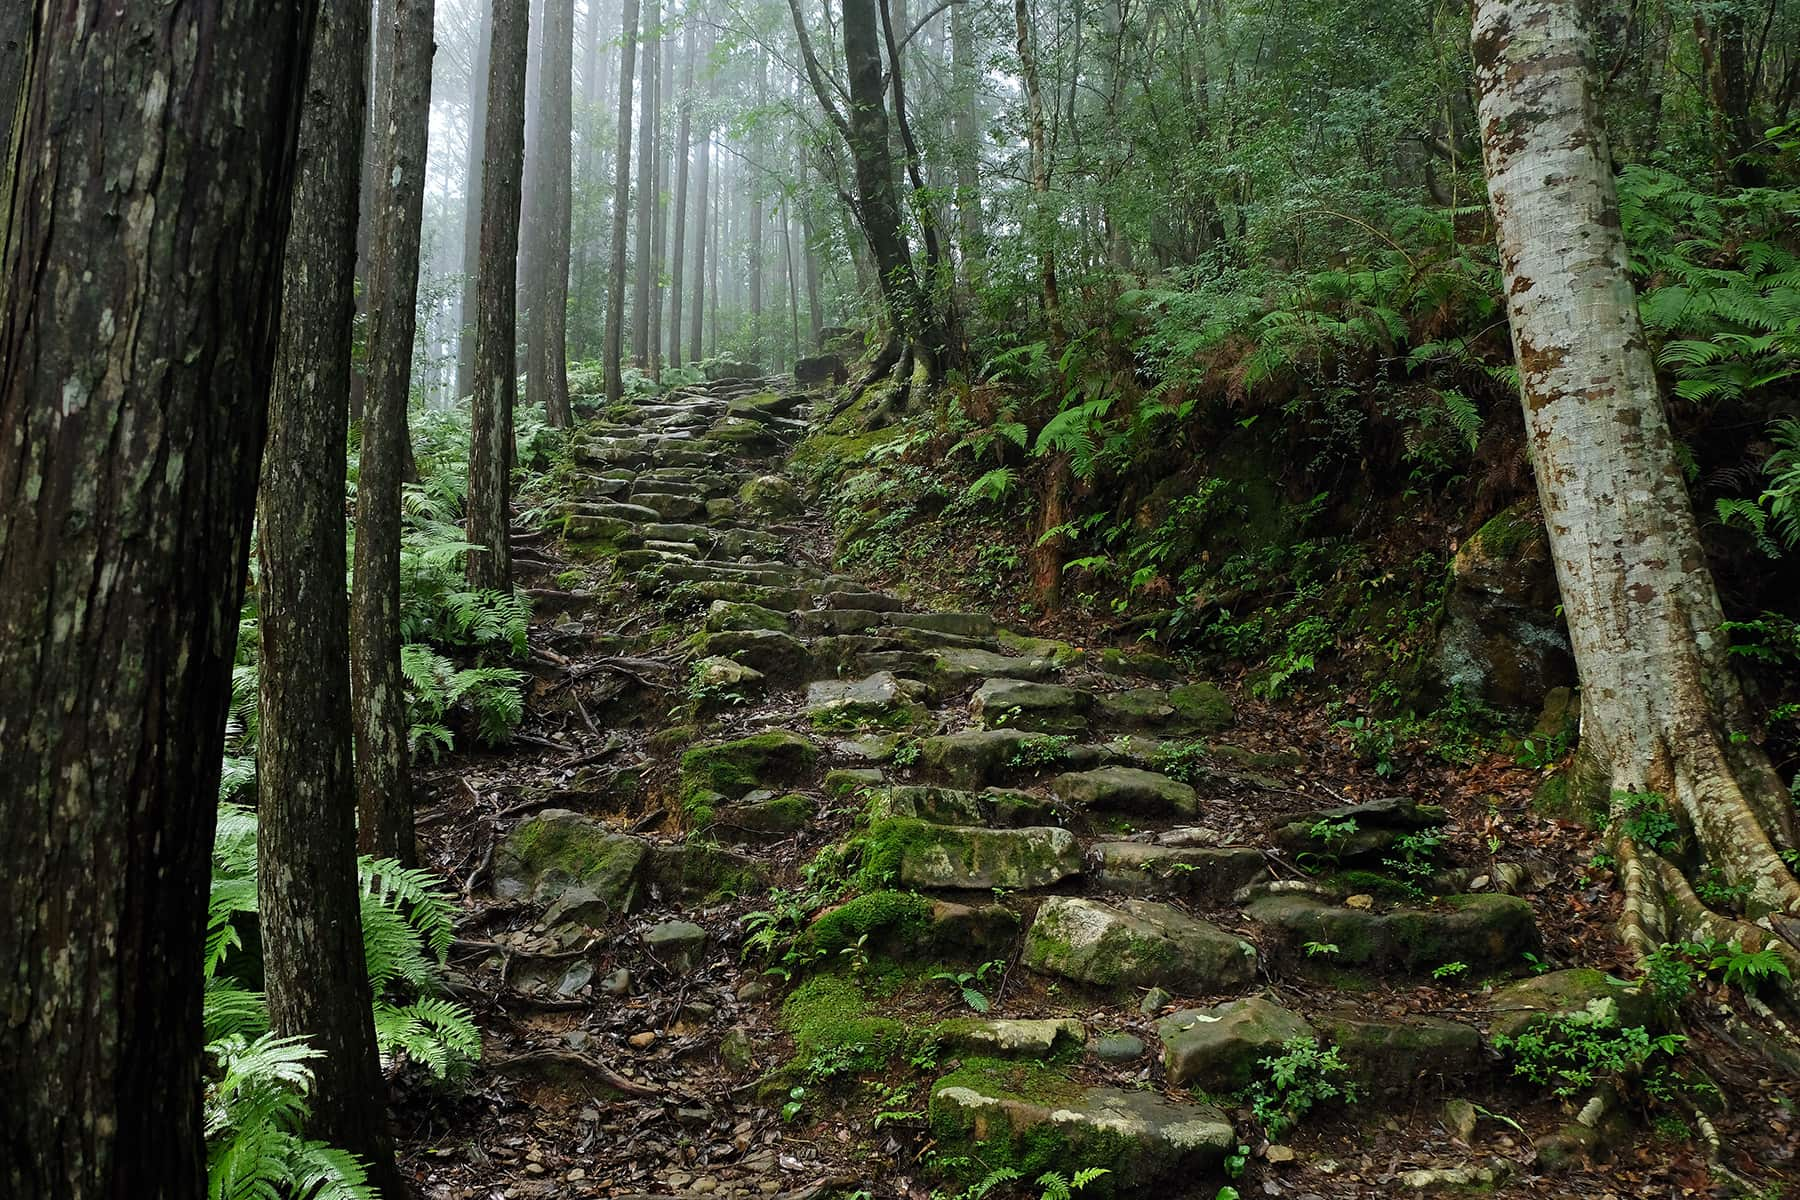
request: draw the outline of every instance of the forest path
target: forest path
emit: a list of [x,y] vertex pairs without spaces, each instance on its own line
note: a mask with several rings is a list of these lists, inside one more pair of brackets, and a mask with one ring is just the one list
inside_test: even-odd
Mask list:
[[[1640,1012],[1643,1000],[1595,971],[1529,972],[1542,948],[1526,865],[1495,860],[1474,822],[1391,795],[1359,804],[1305,756],[1237,726],[1232,697],[1152,653],[1078,648],[1010,633],[983,612],[929,612],[832,570],[820,506],[780,470],[816,399],[786,379],[744,379],[684,388],[655,403],[618,408],[576,433],[568,499],[543,532],[522,529],[517,560],[537,596],[529,722],[511,750],[421,772],[436,805],[421,817],[430,860],[463,887],[470,914],[452,956],[455,990],[479,1010],[487,1047],[474,1089],[460,1103],[412,1096],[408,1162],[429,1197],[925,1195],[948,1174],[976,1182],[995,1169],[1112,1172],[1083,1194],[1214,1197],[1241,1142],[1257,1143],[1249,1174],[1267,1194],[1371,1196],[1456,1178],[1544,1195],[1525,1164],[1594,1135],[1547,1102],[1502,1096],[1491,1037],[1601,997]],[[1342,1070],[1302,1065],[1302,1078],[1359,1088],[1358,1120],[1388,1113],[1372,1138],[1324,1103],[1296,1147],[1265,1149],[1234,1099],[1299,1037],[1334,1047]],[[1527,1129],[1508,1130],[1441,1102],[1468,1094],[1517,1115]]]

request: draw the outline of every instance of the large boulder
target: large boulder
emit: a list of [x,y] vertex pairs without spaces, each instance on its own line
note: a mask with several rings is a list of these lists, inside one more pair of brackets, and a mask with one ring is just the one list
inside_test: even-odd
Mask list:
[[809,739],[790,731],[774,730],[724,742],[703,743],[688,750],[681,757],[681,774],[685,792],[702,790],[733,798],[741,797],[758,786],[792,780],[812,766],[819,754],[819,748]]
[[933,1086],[929,1107],[931,1130],[941,1152],[949,1155],[1010,1164],[1027,1180],[1053,1170],[1069,1177],[1081,1169],[1099,1167],[1107,1171],[1081,1192],[1084,1197],[1162,1195],[1168,1181],[1185,1181],[1216,1170],[1238,1139],[1227,1116],[1213,1105],[1176,1102],[1150,1091],[1086,1086],[1060,1072],[1029,1063],[976,1058]]
[[1497,990],[1489,1000],[1491,1033],[1496,1036],[1514,1037],[1551,1019],[1584,1013],[1599,1005],[1611,1005],[1620,1026],[1652,1026],[1658,1023],[1657,1004],[1643,989],[1592,968],[1576,968],[1556,971],[1515,982]]
[[1558,614],[1559,592],[1543,523],[1535,502],[1525,501],[1508,508],[1487,522],[1460,547],[1453,561],[1437,655],[1438,672],[1445,687],[1503,710],[1536,713],[1550,689],[1575,684],[1576,672],[1564,622]]
[[1313,1030],[1302,1017],[1261,997],[1249,997],[1201,1009],[1179,1011],[1156,1022],[1164,1048],[1164,1064],[1167,1081],[1174,1086],[1192,1086],[1214,1092],[1232,1092],[1250,1085],[1261,1059],[1280,1053],[1283,1044],[1293,1038],[1313,1038]]
[[1255,949],[1236,935],[1166,904],[1129,899],[1116,906],[1084,898],[1056,896],[1045,899],[1028,931],[1022,961],[1035,971],[1118,992],[1154,987],[1198,993],[1229,991],[1248,983],[1255,973]]
[[1434,1016],[1383,1017],[1356,1013],[1336,1013],[1315,1017],[1312,1024],[1338,1049],[1354,1079],[1364,1086],[1380,1092],[1405,1094],[1442,1089],[1483,1075],[1491,1066],[1479,1032],[1470,1025]]
[[931,961],[983,962],[1006,955],[1017,936],[1021,923],[1017,913],[998,903],[966,905],[905,892],[883,890],[866,893],[818,914],[805,935],[805,947],[828,960],[847,947],[860,946],[868,953],[892,959]]
[[[493,864],[495,896],[501,900],[522,899],[550,905],[572,889],[584,889],[594,905],[617,912],[631,911],[640,901],[640,873],[648,848],[644,840],[613,832],[595,820],[567,810],[549,808],[516,826],[496,848]],[[593,924],[591,909],[582,916]]]
[[803,357],[794,362],[794,375],[796,382],[807,386],[830,385],[842,385],[848,381],[848,368],[843,358],[835,353],[823,353],[815,356]]
[[764,373],[760,368],[743,362],[726,358],[716,358],[702,364],[702,369],[708,381],[751,380],[761,378]]

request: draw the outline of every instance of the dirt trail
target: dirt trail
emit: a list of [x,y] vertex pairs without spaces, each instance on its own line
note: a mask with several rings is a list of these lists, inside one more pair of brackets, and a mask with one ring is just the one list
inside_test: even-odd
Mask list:
[[[1541,1176],[1595,1136],[1559,1107],[1505,1081],[1491,1037],[1599,997],[1647,1020],[1644,998],[1591,970],[1540,971],[1571,960],[1567,936],[1539,932],[1547,897],[1573,886],[1566,863],[1497,860],[1472,800],[1436,808],[1362,780],[1338,785],[1305,721],[1243,729],[1232,696],[1148,652],[1090,651],[1009,633],[984,612],[927,612],[830,569],[819,517],[780,466],[807,428],[810,397],[782,378],[691,387],[578,431],[570,500],[545,533],[522,530],[517,560],[536,593],[530,718],[508,754],[461,757],[421,774],[433,802],[420,816],[431,860],[463,889],[469,913],[453,957],[455,988],[481,1015],[487,1051],[471,1087],[454,1099],[421,1088],[405,1098],[407,1164],[427,1197],[769,1196],[954,1194],[993,1171],[1109,1169],[1084,1195],[1213,1197],[1248,1146],[1244,1195],[1375,1196],[1462,1181],[1513,1195],[1598,1195],[1653,1178],[1662,1194],[1704,1174],[1692,1144],[1628,1147],[1622,1167]],[[1335,1048],[1358,1104],[1323,1103],[1273,1153],[1256,1131],[1241,1092],[1297,1037]],[[1467,1097],[1507,1120],[1444,1102]]]

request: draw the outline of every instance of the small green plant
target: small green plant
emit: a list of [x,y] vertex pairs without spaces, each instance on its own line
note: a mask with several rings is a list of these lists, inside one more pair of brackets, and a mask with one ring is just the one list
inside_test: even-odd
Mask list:
[[1515,753],[1515,761],[1521,766],[1534,770],[1544,770],[1561,761],[1572,747],[1573,736],[1567,729],[1551,735],[1532,733],[1521,740]]
[[1592,1002],[1584,1012],[1550,1018],[1514,1037],[1495,1037],[1495,1047],[1513,1058],[1513,1074],[1548,1087],[1558,1098],[1566,1098],[1608,1079],[1628,1081],[1639,1076],[1655,1057],[1672,1058],[1685,1046],[1686,1038],[1676,1034],[1651,1035],[1644,1026],[1621,1027],[1615,1001],[1605,999]]
[[1349,735],[1353,750],[1359,761],[1373,769],[1378,776],[1385,778],[1400,773],[1399,739],[1393,722],[1378,720],[1365,716],[1336,721],[1336,727]]
[[1740,911],[1744,901],[1748,899],[1753,889],[1749,881],[1729,882],[1722,870],[1716,866],[1710,866],[1694,880],[1694,890],[1699,899],[1713,909]]
[[1309,941],[1303,944],[1303,952],[1309,957],[1329,957],[1338,954],[1340,950],[1338,945],[1330,943],[1323,943],[1315,941]]
[[939,971],[929,977],[934,981],[944,981],[956,989],[967,1006],[977,1012],[986,1014],[990,1009],[991,1003],[983,988],[991,976],[997,977],[1004,972],[1004,960],[995,959],[984,962],[973,972]]
[[1715,941],[1702,944],[1698,947],[1708,958],[1706,969],[1710,972],[1720,972],[1723,983],[1753,992],[1762,984],[1776,977],[1788,980],[1792,978],[1789,967],[1772,943],[1754,951],[1746,951],[1739,942],[1723,943]]
[[1357,1088],[1348,1077],[1349,1069],[1336,1047],[1322,1048],[1316,1038],[1296,1037],[1283,1042],[1282,1053],[1259,1060],[1264,1076],[1253,1082],[1249,1092],[1253,1114],[1273,1141],[1292,1129],[1319,1103],[1340,1099],[1347,1104],[1357,1101]]
[[1468,971],[1468,964],[1460,961],[1454,961],[1440,965],[1432,971],[1432,978],[1439,980],[1449,980],[1459,977]]
[[908,737],[902,739],[895,744],[890,759],[891,765],[899,769],[907,769],[916,764],[920,756],[920,744],[916,739]]
[[1075,739],[1066,735],[1035,735],[1018,743],[1008,756],[1008,766],[1039,771],[1062,765],[1067,759]]
[[1680,834],[1680,827],[1670,812],[1663,797],[1654,793],[1615,791],[1613,795],[1614,812],[1619,815],[1621,832],[1634,842],[1661,854],[1673,852]]
[[1072,1178],[1055,1171],[1046,1172],[1038,1177],[1036,1184],[1040,1191],[1039,1200],[1071,1200],[1072,1194],[1083,1190],[1089,1184],[1111,1172],[1107,1168],[1089,1167],[1078,1170]]
[[1296,855],[1296,862],[1303,869],[1316,872],[1327,867],[1336,868],[1342,852],[1352,837],[1358,832],[1359,826],[1354,817],[1337,818],[1324,818],[1314,822],[1307,830],[1308,839],[1324,847],[1320,852],[1304,851]]
[[780,1112],[781,1119],[786,1123],[791,1123],[798,1118],[804,1109],[806,1094],[806,1087],[796,1085],[789,1090],[787,1099],[781,1107]]
[[1442,832],[1436,829],[1427,829],[1405,835],[1396,843],[1397,857],[1384,858],[1383,863],[1415,902],[1424,897],[1427,884],[1434,874],[1436,858],[1444,839]]

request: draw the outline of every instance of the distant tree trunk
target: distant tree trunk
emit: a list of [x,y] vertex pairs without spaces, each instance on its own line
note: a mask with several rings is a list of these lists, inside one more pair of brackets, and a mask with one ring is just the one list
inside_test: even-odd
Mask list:
[[517,294],[521,313],[527,313],[537,300],[542,236],[538,226],[547,212],[544,200],[536,194],[538,167],[544,135],[541,113],[543,101],[543,40],[545,0],[529,0],[528,38],[525,92],[524,153],[521,177],[521,234],[516,266]]
[[650,370],[653,378],[660,378],[664,286],[663,279],[668,247],[668,211],[670,166],[665,115],[673,93],[674,59],[672,42],[665,36],[658,39],[659,77],[654,129],[653,174],[654,181],[651,288],[649,319]]
[[580,149],[573,177],[582,182],[586,190],[579,227],[572,225],[571,279],[575,308],[581,316],[571,347],[573,355],[585,359],[591,352],[593,331],[591,321],[592,305],[591,264],[595,248],[592,195],[599,176],[599,158],[597,142],[599,106],[603,103],[605,59],[601,52],[601,0],[587,0],[585,27],[580,41],[583,51],[580,132]]
[[[355,278],[361,285],[355,301],[357,317],[367,318],[379,283],[371,256],[373,174],[387,125],[384,105],[391,68],[391,41],[387,32],[392,23],[391,0],[368,0],[370,20],[365,60],[368,69],[358,80],[366,89],[366,128],[362,143],[361,180],[355,236]],[[361,421],[365,401],[368,365],[366,341],[363,355],[356,361],[349,383],[349,412],[352,420]]]
[[1049,208],[1050,167],[1043,101],[1036,58],[1032,45],[1028,0],[1014,0],[1016,42],[1028,101],[1028,140],[1031,168],[1031,233],[1039,242],[1040,282],[1047,326],[1053,344],[1060,344],[1064,337],[1056,264],[1056,224]]
[[[368,8],[352,3],[322,6],[312,51],[285,257],[282,310],[258,510],[259,561],[260,727],[258,750],[258,905],[266,997],[274,1033],[304,1039],[316,1051],[308,1134],[359,1155],[383,1196],[405,1196],[387,1126],[385,1088],[377,1054],[361,930],[350,726],[348,604],[343,585],[346,538],[343,495],[360,183],[365,126],[364,64],[370,38]],[[396,0],[382,10],[391,19]]]
[[467,140],[464,204],[464,233],[457,386],[457,398],[471,396],[475,388],[475,329],[479,311],[479,281],[481,277],[481,240],[487,99],[493,29],[493,12],[488,0],[476,0],[480,15],[480,29],[471,71],[470,124]]
[[811,342],[816,350],[822,349],[819,343],[824,324],[821,296],[821,282],[816,241],[816,232],[811,205],[804,197],[801,202],[802,245],[810,327]]
[[545,8],[544,55],[540,84],[542,137],[536,167],[539,178],[536,189],[541,208],[536,280],[532,284],[535,301],[530,313],[531,336],[528,340],[527,403],[544,407],[549,425],[564,429],[572,423],[567,374],[567,314],[572,193],[571,170],[573,41],[574,29],[573,0],[547,0]]
[[[750,332],[753,361],[762,355],[762,323],[765,287],[764,267],[764,201],[762,172],[767,168],[763,160],[767,149],[759,132],[753,135],[751,146],[751,174],[749,183],[750,223],[748,235]],[[756,80],[755,105],[760,110],[766,104],[767,84],[767,53],[759,46],[754,52],[756,59]]]
[[638,175],[639,181],[634,260],[633,355],[639,368],[648,369],[650,365],[650,317],[652,274],[652,226],[655,204],[654,132],[656,121],[660,13],[657,0],[649,0],[643,7],[643,51],[640,75],[642,84],[638,125]]
[[782,226],[785,267],[789,296],[792,361],[797,362],[802,353],[799,328],[798,286],[796,265],[792,234],[792,224],[791,217],[784,207],[779,214]]
[[493,0],[493,31],[485,147],[480,302],[477,330],[476,381],[472,410],[468,500],[468,535],[477,549],[468,556],[468,577],[472,586],[511,592],[510,523],[510,479],[513,414],[516,386],[516,261],[520,215],[525,81],[529,12],[527,0]]
[[1714,146],[1723,172],[1739,187],[1762,187],[1767,181],[1766,173],[1753,152],[1761,136],[1752,120],[1754,82],[1747,52],[1745,23],[1742,11],[1734,5],[1695,5],[1692,20],[1713,109],[1714,124],[1718,134]]
[[689,334],[690,358],[697,363],[703,359],[703,335],[704,313],[708,290],[706,280],[709,239],[709,191],[711,168],[711,135],[709,130],[701,137],[698,149],[698,175],[695,214],[695,258],[692,289],[693,305]]
[[606,395],[609,402],[616,403],[622,399],[623,324],[630,198],[632,92],[639,7],[638,0],[623,0],[614,201],[611,232],[611,262],[603,355],[603,365]]
[[1664,941],[1740,939],[1748,950],[1769,943],[1800,974],[1800,955],[1789,942],[1800,930],[1800,885],[1778,855],[1795,845],[1792,810],[1761,748],[1734,742],[1730,732],[1748,727],[1721,626],[1722,615],[1663,408],[1628,269],[1591,48],[1574,0],[1481,0],[1474,15],[1473,50],[1488,181],[1534,467],[1582,687],[1582,755],[1618,794],[1653,795],[1692,830],[1698,869],[1715,869],[1746,890],[1749,917],[1768,915],[1789,941],[1705,907],[1671,859],[1619,833],[1620,876],[1627,892],[1624,937],[1642,955]]
[[198,1200],[207,1193],[201,1122],[201,964],[223,733],[272,371],[294,153],[316,6],[243,0],[171,6],[164,0],[114,0],[84,23],[61,9],[33,37],[16,115],[16,167],[0,200],[9,217],[0,262],[0,516],[0,854],[0,1098],[0,1194],[36,1200]]
[[400,561],[402,472],[408,441],[406,415],[410,395],[432,73],[434,0],[393,0],[396,27],[388,112],[389,132],[377,172],[375,248],[390,286],[384,288],[370,317],[370,397],[364,414],[357,492],[355,551],[351,615],[351,698],[361,851],[413,865],[417,860],[407,749],[408,725],[400,660]]
[[689,176],[690,167],[691,101],[694,79],[694,64],[697,21],[689,20],[684,36],[684,61],[679,123],[675,153],[676,177],[674,200],[674,224],[670,274],[671,302],[669,326],[669,366],[680,367],[682,359],[681,346],[683,334],[683,288]]

